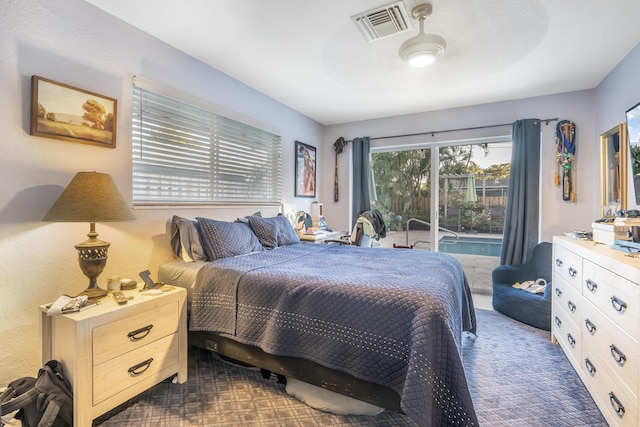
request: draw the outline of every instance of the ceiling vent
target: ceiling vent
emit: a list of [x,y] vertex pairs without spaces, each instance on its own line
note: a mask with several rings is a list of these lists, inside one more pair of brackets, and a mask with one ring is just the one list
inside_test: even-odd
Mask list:
[[394,3],[364,12],[351,17],[352,20],[368,42],[369,42],[408,31],[412,29],[412,25],[402,0]]

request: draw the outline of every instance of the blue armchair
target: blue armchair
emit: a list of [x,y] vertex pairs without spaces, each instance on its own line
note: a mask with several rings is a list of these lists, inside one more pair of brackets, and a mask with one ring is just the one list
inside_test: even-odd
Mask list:
[[[521,322],[540,329],[550,330],[551,324],[551,284],[553,268],[552,263],[552,244],[548,242],[542,242],[535,247],[529,260],[525,264],[511,265],[502,265],[495,268],[492,273],[493,288],[492,305],[495,310]],[[513,287],[513,283],[539,279],[544,278],[548,282],[543,295],[535,294]]]

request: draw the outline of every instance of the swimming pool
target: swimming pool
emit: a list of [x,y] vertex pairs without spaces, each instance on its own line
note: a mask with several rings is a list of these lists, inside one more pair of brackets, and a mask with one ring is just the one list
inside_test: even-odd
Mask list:
[[501,252],[502,239],[475,237],[459,236],[458,242],[454,244],[456,239],[452,236],[444,236],[439,242],[438,250],[443,253],[476,255],[489,256],[494,256],[499,257]]

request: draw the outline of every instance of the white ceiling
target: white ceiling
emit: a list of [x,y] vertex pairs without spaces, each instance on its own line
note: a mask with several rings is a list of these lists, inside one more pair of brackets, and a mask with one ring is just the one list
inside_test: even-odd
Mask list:
[[[431,67],[413,70],[398,57],[398,49],[403,42],[417,33],[417,22],[413,22],[414,30],[368,43],[349,17],[393,1],[375,0],[86,0],[94,5],[325,125],[594,88],[640,40],[640,0],[430,0],[434,12],[425,23],[425,32],[441,35],[447,41],[447,50]],[[421,0],[404,0],[408,14]]]

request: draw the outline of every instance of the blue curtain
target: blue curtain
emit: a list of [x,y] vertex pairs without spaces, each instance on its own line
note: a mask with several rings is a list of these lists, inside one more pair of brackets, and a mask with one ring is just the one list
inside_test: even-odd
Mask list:
[[360,212],[371,209],[371,201],[369,189],[370,187],[370,137],[354,138],[352,144],[352,162],[353,177],[352,200],[352,211],[351,226],[354,226]]
[[540,125],[539,121],[532,119],[517,120],[513,125],[512,134],[512,153],[510,171],[509,186],[504,227],[504,232],[500,263],[502,265],[520,264],[526,262],[538,242],[539,226],[539,186],[540,164]]

